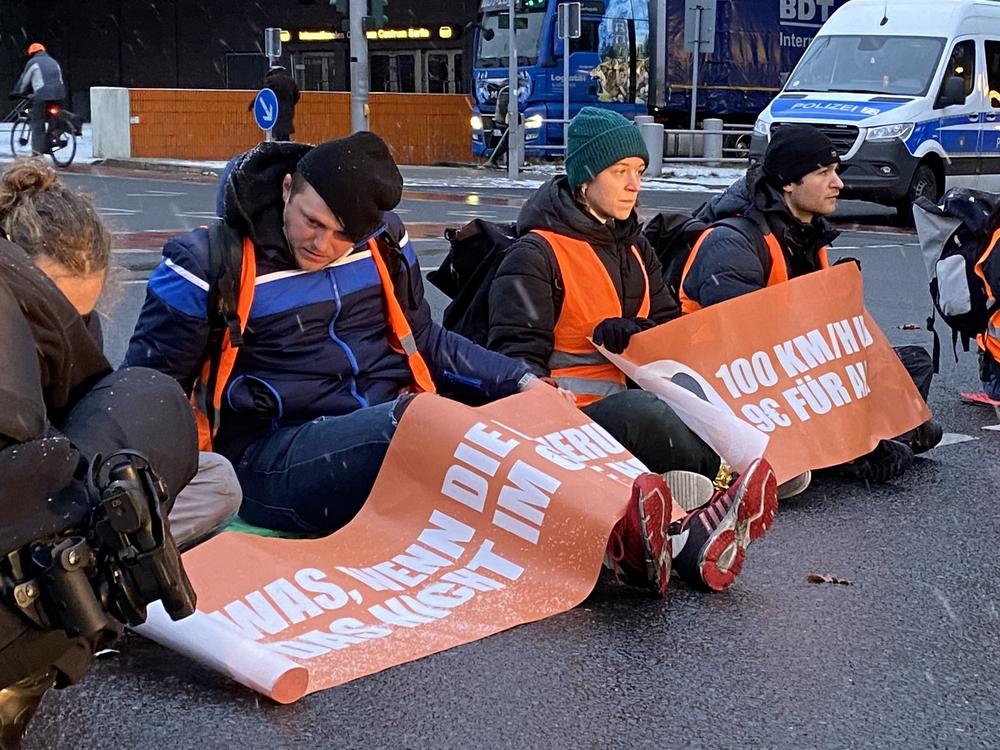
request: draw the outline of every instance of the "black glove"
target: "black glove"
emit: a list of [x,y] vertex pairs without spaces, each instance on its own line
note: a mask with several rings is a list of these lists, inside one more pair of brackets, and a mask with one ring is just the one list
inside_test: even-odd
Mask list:
[[592,337],[595,344],[605,347],[609,351],[615,354],[619,354],[624,351],[633,335],[651,326],[646,319],[630,318],[609,318],[604,320],[595,327]]

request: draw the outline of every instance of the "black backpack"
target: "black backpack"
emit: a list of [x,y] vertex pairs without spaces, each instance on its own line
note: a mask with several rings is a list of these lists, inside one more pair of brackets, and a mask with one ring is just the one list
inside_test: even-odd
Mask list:
[[[914,205],[915,223],[928,276],[930,295],[935,309],[927,320],[928,330],[934,331],[935,317],[939,315],[952,330],[953,351],[957,352],[957,342],[961,340],[964,351],[969,351],[969,342],[985,331],[991,316],[999,309],[996,300],[990,299],[984,279],[977,273],[976,266],[983,259],[981,271],[992,289],[1000,289],[1000,254],[992,251],[993,239],[1000,226],[1000,195],[964,188],[949,190],[936,205],[927,198],[919,198]],[[935,334],[934,362],[938,363],[939,345]]]
[[480,219],[474,219],[460,229],[447,229],[444,236],[450,243],[449,253],[439,268],[427,274],[428,281],[453,300],[444,311],[442,323],[444,327],[457,333],[482,346],[486,346],[489,329],[489,290],[501,262],[509,249],[517,239],[516,224],[498,224]]
[[740,215],[723,218],[711,224],[694,217],[691,213],[667,211],[659,213],[647,222],[643,229],[643,235],[652,247],[662,267],[664,282],[676,302],[680,305],[680,286],[684,269],[694,245],[703,232],[710,226],[724,225],[739,232],[755,245],[763,244],[763,235],[753,221]]

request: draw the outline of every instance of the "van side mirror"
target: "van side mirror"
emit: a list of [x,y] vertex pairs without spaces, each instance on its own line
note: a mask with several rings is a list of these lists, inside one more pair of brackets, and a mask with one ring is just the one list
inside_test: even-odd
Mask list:
[[961,77],[955,76],[951,76],[945,79],[942,92],[938,98],[935,108],[941,108],[965,103],[967,97],[965,91],[965,82]]
[[790,71],[783,71],[779,73],[779,77],[780,87],[784,88],[790,76]]

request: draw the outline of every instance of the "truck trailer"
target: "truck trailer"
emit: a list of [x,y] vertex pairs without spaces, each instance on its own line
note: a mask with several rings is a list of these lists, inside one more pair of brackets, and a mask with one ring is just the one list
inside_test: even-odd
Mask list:
[[[688,127],[692,94],[692,55],[684,48],[685,13],[692,0],[581,0],[581,37],[569,41],[570,118],[584,106],[608,107],[630,117],[649,113],[668,127]],[[728,124],[751,124],[777,92],[822,24],[845,0],[717,0],[714,51],[700,55],[697,118],[720,117]],[[564,41],[557,37],[557,0],[517,0],[514,20],[518,63],[516,101],[524,124],[525,152],[528,156],[558,155],[562,146]],[[474,154],[484,157],[494,151],[505,129],[508,106],[509,0],[482,0],[475,30],[472,93],[475,108],[471,123]]]

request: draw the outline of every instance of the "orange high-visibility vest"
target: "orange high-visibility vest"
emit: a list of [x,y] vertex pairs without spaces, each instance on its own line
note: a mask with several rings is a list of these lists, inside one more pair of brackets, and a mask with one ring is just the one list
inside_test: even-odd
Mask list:
[[[532,230],[552,247],[564,285],[564,300],[554,331],[554,346],[548,364],[552,376],[560,386],[575,393],[577,406],[585,406],[611,394],[624,390],[626,386],[625,376],[617,367],[606,360],[588,339],[598,323],[607,318],[621,317],[623,313],[618,293],[606,269],[589,243],[542,230]],[[648,317],[650,309],[649,279],[640,254],[634,246],[630,248],[643,273],[645,288],[637,317]]]
[[417,348],[412,330],[395,293],[394,285],[376,239],[368,239],[368,246],[382,285],[385,299],[391,336],[390,342],[394,349],[406,355],[409,367],[413,375],[416,389],[422,392],[437,393],[426,362]]
[[[214,392],[208,395],[206,386],[211,380],[213,362],[210,357],[203,363],[201,372],[190,398],[198,427],[200,450],[212,451],[212,442],[218,430],[222,396],[234,369],[239,347],[233,346],[228,330],[224,336],[215,376]],[[417,391],[436,393],[427,364],[417,349],[412,331],[396,295],[393,283],[376,241],[372,239],[367,243],[379,276],[385,300],[390,331],[390,345],[407,356]],[[237,293],[237,309],[241,334],[245,330],[254,296],[256,268],[253,242],[248,238],[243,239],[243,261],[239,289]],[[205,401],[210,397],[211,409]]]
[[[980,349],[987,352],[996,363],[1000,363],[1000,310],[997,310],[990,318],[985,331],[977,335],[976,340]],[[996,230],[986,250],[977,261],[974,270],[983,282],[987,297],[987,302],[991,307],[995,302],[995,295],[983,269],[988,259],[991,255],[1000,239],[1000,230]]]
[[[773,233],[769,232],[764,235],[764,240],[768,247],[771,260],[771,269],[765,286],[769,287],[789,280],[787,264],[781,246]],[[684,290],[684,283],[691,267],[703,242],[715,227],[708,227],[699,237],[692,249],[686,262],[683,270],[679,287],[679,295],[682,313],[685,314],[702,309],[702,305],[688,296]],[[823,246],[817,253],[820,269],[829,267],[827,247]]]

